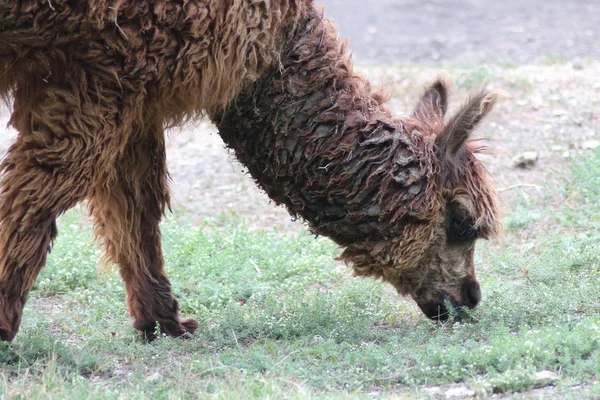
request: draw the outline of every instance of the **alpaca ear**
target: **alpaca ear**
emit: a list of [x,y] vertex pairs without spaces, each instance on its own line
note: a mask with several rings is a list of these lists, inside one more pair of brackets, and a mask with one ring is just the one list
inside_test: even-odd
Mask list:
[[442,120],[447,110],[448,98],[448,87],[445,81],[439,79],[429,86],[423,94],[412,115],[417,119],[426,121],[433,120]]
[[437,139],[437,146],[447,158],[455,158],[460,149],[464,146],[473,130],[480,121],[490,112],[498,98],[499,94],[493,91],[484,90],[479,93],[471,97],[462,107],[457,113],[446,125],[444,129]]

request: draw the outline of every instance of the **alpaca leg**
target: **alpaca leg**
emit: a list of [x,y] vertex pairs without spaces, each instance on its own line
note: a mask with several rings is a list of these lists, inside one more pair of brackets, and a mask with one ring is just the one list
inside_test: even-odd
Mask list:
[[163,130],[159,125],[152,128],[146,126],[144,131],[134,134],[137,139],[132,140],[125,153],[117,163],[117,176],[110,186],[100,185],[95,187],[90,199],[90,209],[96,221],[96,235],[103,239],[108,258],[118,265],[126,287],[129,310],[135,321],[134,327],[144,333],[149,340],[155,339],[155,328],[158,323],[161,332],[173,337],[183,336],[186,332],[193,333],[197,327],[197,322],[193,320],[181,320],[178,315],[178,304],[172,293],[170,283],[164,269],[159,223],[169,199]]
[[[73,136],[61,129],[66,125],[56,123],[67,119],[66,110],[60,110],[61,104],[56,102],[49,92],[37,96],[36,104],[27,103],[32,100],[17,90],[15,94],[15,111],[12,117],[12,123],[20,133],[0,166],[1,175],[0,182],[0,340],[11,341],[19,329],[22,311],[29,292],[45,262],[52,243],[57,234],[56,217],[84,199],[90,180],[90,169],[88,164],[86,139],[82,136]],[[75,112],[67,115],[74,120],[79,115]],[[45,112],[52,107],[53,113]]]

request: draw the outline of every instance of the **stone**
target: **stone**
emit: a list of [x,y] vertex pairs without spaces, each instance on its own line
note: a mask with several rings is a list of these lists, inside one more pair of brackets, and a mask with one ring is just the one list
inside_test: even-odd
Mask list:
[[539,156],[537,152],[533,151],[528,151],[516,155],[512,160],[512,166],[516,168],[520,168],[524,169],[533,167],[537,163]]
[[583,149],[594,149],[600,146],[600,141],[596,140],[585,140],[581,145]]
[[475,396],[475,392],[467,386],[461,385],[460,386],[456,386],[449,389],[445,392],[445,398],[448,399],[455,399],[457,398],[462,399]]
[[435,386],[431,387],[427,387],[422,390],[430,396],[435,396],[440,394],[442,390],[439,386]]
[[162,379],[162,375],[158,372],[155,372],[144,379],[148,382],[154,382],[159,380]]
[[551,385],[560,379],[559,375],[551,371],[545,370],[536,372],[531,376],[534,382],[536,387],[541,387]]

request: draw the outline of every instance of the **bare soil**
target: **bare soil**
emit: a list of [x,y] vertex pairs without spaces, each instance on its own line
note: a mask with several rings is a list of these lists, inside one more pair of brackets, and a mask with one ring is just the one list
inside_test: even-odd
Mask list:
[[598,22],[600,18],[600,2],[595,0],[375,0],[367,2],[363,0],[314,0],[324,6],[326,16],[334,20],[340,28],[341,36],[349,38],[349,47],[353,49],[357,62],[374,64],[413,63],[435,65],[448,62],[468,65],[485,62],[505,62],[518,65],[543,62],[551,58],[570,59],[600,56],[600,39]]
[[[600,144],[600,60],[585,59],[575,64],[566,62],[549,65],[529,65],[518,67],[487,65],[465,69],[453,67],[447,72],[455,80],[451,101],[454,108],[465,98],[468,91],[487,83],[508,93],[477,132],[491,150],[481,155],[509,209],[513,198],[543,196],[545,187],[559,184],[561,174],[572,161]],[[183,217],[197,224],[205,219],[234,214],[244,217],[252,227],[288,231],[303,230],[301,222],[293,221],[282,207],[275,207],[264,193],[260,191],[231,153],[224,146],[215,127],[207,121],[200,121],[168,132],[168,160],[172,183],[174,217]],[[411,111],[423,87],[440,73],[441,68],[417,66],[402,67],[388,66],[375,67],[359,66],[357,70],[368,75],[375,85],[382,85],[393,94],[389,104],[395,114],[405,114]],[[539,158],[532,167],[524,169],[512,167],[512,158],[521,153],[535,151]],[[15,134],[14,130],[9,129],[0,138],[0,152],[5,152]],[[0,117],[5,122],[8,118],[8,112],[5,108]]]
[[[316,0],[327,7],[325,13],[339,24],[342,37],[349,37],[349,48],[354,51],[359,71],[369,76],[373,83],[384,86],[393,93],[389,104],[396,115],[411,112],[421,89],[445,68],[456,84],[452,100],[455,107],[464,98],[468,89],[474,89],[486,83],[508,93],[479,130],[479,136],[484,138],[493,151],[482,156],[509,210],[515,199],[544,196],[545,188],[560,185],[560,174],[576,159],[600,144],[600,3],[596,0],[502,0],[441,0],[431,1],[409,0],[379,0],[368,2],[361,0]],[[232,154],[226,150],[215,128],[206,120],[168,132],[168,159],[172,181],[174,214],[198,223],[205,219],[234,214],[243,216],[253,228],[296,232],[304,228],[301,223],[292,221],[284,208],[273,206],[266,195],[258,189]],[[532,167],[525,169],[512,167],[512,157],[526,151],[536,152],[539,158]],[[10,127],[0,138],[0,154],[5,152],[16,133]],[[540,397],[560,398],[564,392],[546,388]],[[53,315],[61,305],[53,303],[46,312]],[[3,108],[0,120],[8,121],[8,111]],[[526,395],[537,396],[535,391]]]
[[[447,66],[459,89],[454,92],[454,106],[463,98],[467,89],[474,89],[486,83],[513,96],[503,100],[481,129],[481,136],[487,138],[494,154],[482,156],[495,179],[496,184],[509,201],[513,196],[536,196],[543,192],[543,186],[553,179],[555,171],[564,169],[570,159],[593,147],[600,138],[599,123],[600,73],[600,4],[595,0],[503,0],[376,0],[365,6],[364,0],[315,0],[325,7],[325,15],[339,24],[342,37],[347,37],[360,71],[370,77],[371,82],[385,86],[393,95],[390,106],[396,115],[411,111],[421,89]],[[169,132],[168,157],[174,195],[173,209],[195,222],[225,214],[238,214],[247,218],[252,227],[296,231],[303,228],[300,223],[291,221],[284,209],[272,205],[267,197],[258,190],[232,155],[226,151],[215,128],[206,120]],[[532,168],[525,170],[510,167],[512,157],[524,151],[537,151],[540,159]],[[0,153],[7,149],[16,132],[9,129],[0,139]],[[8,112],[4,109],[0,119],[7,120]]]

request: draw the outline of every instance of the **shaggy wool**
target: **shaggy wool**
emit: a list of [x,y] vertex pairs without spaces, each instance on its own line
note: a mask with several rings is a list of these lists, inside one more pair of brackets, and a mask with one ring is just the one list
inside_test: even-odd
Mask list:
[[1,164],[0,197],[0,338],[12,341],[19,328],[23,306],[56,236],[56,217],[83,200],[88,200],[97,237],[103,242],[108,259],[119,266],[135,327],[153,339],[157,323],[162,333],[178,337],[197,328],[195,320],[182,320],[163,265],[159,221],[169,204],[164,129],[207,114],[216,124],[224,140],[271,198],[287,207],[292,215],[305,219],[314,233],[330,237],[344,249],[340,258],[350,263],[358,275],[379,277],[393,284],[400,293],[411,295],[428,316],[435,317],[447,299],[457,306],[475,307],[480,296],[472,258],[475,240],[493,235],[499,227],[495,194],[468,138],[470,133],[495,102],[496,94],[485,90],[473,96],[455,116],[446,122],[447,86],[440,80],[426,90],[412,116],[394,119],[384,105],[385,97],[356,74],[333,25],[315,9],[311,0],[80,0],[0,0],[0,93],[13,108],[11,123],[20,133]]

